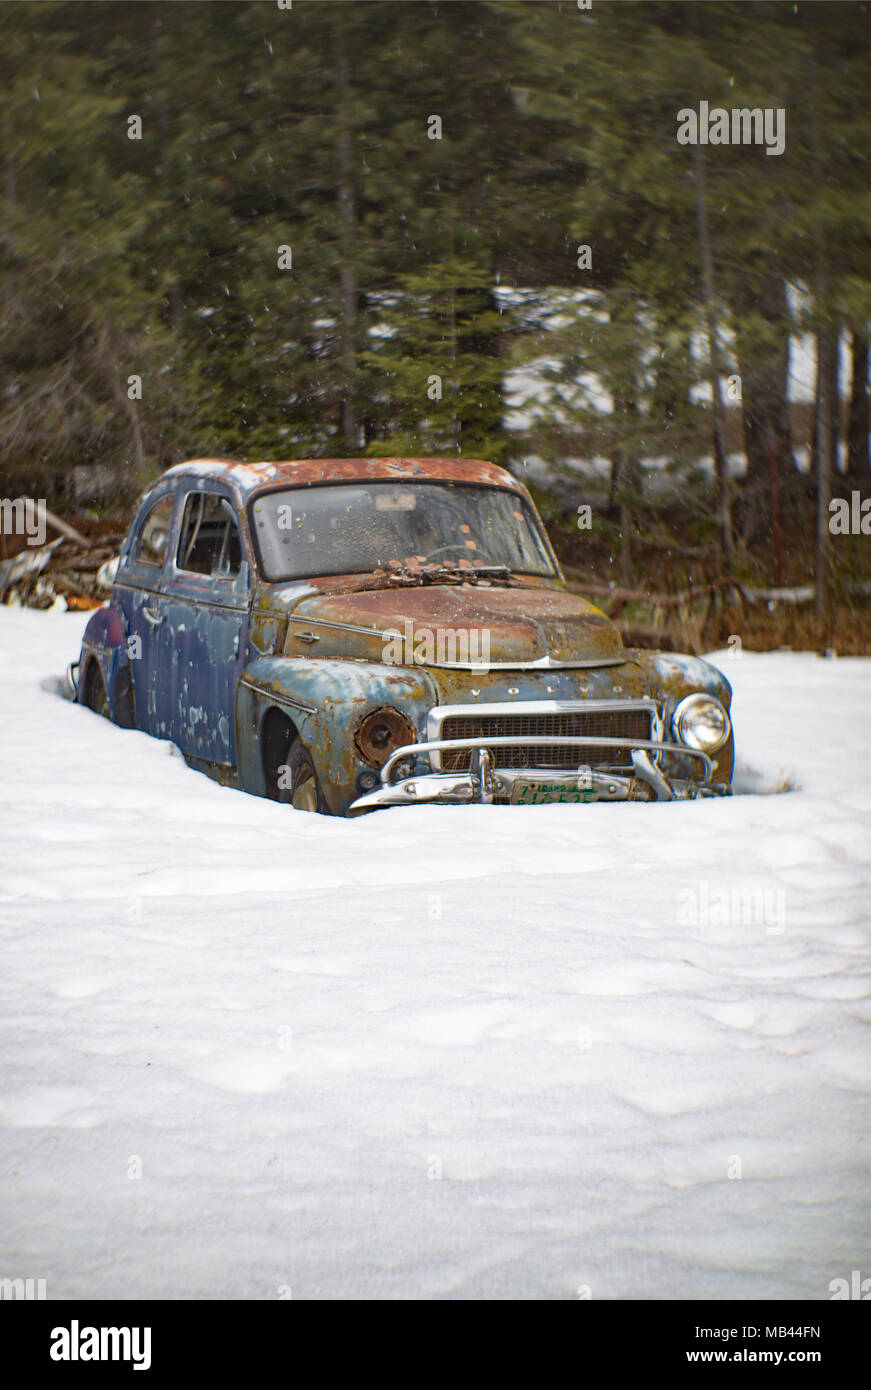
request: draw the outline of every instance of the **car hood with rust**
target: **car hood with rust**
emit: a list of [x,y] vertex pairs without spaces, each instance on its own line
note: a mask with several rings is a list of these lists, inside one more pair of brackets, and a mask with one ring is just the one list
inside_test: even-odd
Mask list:
[[465,643],[479,662],[483,651],[488,665],[612,665],[627,659],[619,632],[607,616],[586,600],[561,589],[524,584],[510,587],[463,583],[322,593],[294,596],[285,649],[287,654],[397,661],[396,634],[402,639],[402,653],[415,654],[399,664],[460,665]]

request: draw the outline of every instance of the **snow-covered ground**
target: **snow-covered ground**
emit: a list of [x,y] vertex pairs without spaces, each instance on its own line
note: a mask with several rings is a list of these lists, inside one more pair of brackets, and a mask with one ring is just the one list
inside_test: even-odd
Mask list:
[[51,681],[77,652],[83,617],[0,608],[0,1277],[46,1278],[48,1297],[452,1298],[829,1298],[833,1279],[871,1276],[871,718],[871,661],[781,654],[721,658],[736,691],[735,723],[745,785],[769,790],[794,780],[800,790],[707,803],[394,810],[350,822],[314,817],[219,787],[189,769],[168,745],[114,727],[52,694]]

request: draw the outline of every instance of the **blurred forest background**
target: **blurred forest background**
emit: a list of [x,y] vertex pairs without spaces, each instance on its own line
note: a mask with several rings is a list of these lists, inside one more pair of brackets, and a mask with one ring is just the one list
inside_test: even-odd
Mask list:
[[[566,564],[589,583],[672,589],[735,575],[759,585],[802,585],[817,576],[815,621],[845,649],[868,649],[869,537],[830,535],[828,498],[871,493],[867,380],[871,289],[871,19],[868,3],[714,3],[547,0],[324,0],[160,2],[2,3],[0,118],[3,158],[0,186],[0,497],[40,496],[65,515],[120,516],[151,476],[184,457],[282,458],[368,454],[460,454],[497,460],[530,483]],[[763,146],[679,146],[676,113],[703,100],[720,107],[785,108],[786,151],[770,157]]]

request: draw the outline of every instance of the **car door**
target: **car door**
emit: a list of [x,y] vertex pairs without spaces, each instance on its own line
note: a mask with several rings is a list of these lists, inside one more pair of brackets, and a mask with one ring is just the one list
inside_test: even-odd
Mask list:
[[234,711],[237,682],[245,661],[248,632],[250,568],[233,496],[218,486],[193,484],[180,490],[178,538],[174,553],[169,559],[160,600],[161,642],[165,641],[168,657],[165,679],[169,705],[170,735],[187,756],[233,766],[236,759]]
[[149,497],[131,529],[130,539],[121,556],[113,587],[113,603],[119,608],[126,622],[128,658],[132,684],[137,728],[158,737],[169,737],[167,726],[168,711],[160,668],[166,657],[160,605],[164,568],[173,545],[176,495],[171,485],[158,495]]

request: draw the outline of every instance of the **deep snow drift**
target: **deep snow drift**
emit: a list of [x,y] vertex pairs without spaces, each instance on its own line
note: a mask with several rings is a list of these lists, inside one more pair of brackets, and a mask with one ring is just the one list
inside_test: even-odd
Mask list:
[[781,654],[718,658],[736,690],[735,723],[743,786],[770,789],[795,781],[800,790],[694,804],[392,809],[351,823],[310,816],[213,785],[164,744],[118,729],[57,697],[48,687],[78,650],[83,616],[0,609],[0,1277],[46,1278],[48,1298],[117,1297],[830,1298],[829,1282],[871,1269],[871,908],[871,661]]

